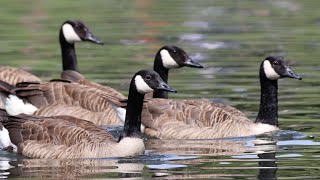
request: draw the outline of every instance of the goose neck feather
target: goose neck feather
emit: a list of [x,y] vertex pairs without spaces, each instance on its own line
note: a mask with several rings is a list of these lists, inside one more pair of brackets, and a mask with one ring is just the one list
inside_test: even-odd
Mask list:
[[[154,62],[154,71],[156,71],[158,73],[165,83],[168,83],[168,77],[169,69],[165,68],[163,65],[162,59],[161,58],[160,51],[156,54]],[[155,91],[153,94],[153,98],[161,98],[168,99],[168,92],[164,91]]]
[[127,108],[123,132],[119,139],[119,142],[125,138],[126,137],[133,137],[135,136],[140,137],[141,135],[141,128],[140,130],[141,122],[141,115],[143,104],[144,94],[141,94],[137,91],[134,80],[131,81],[129,92]]
[[278,126],[278,91],[278,87],[277,80],[269,80],[266,76],[261,66],[260,71],[260,76],[261,92],[260,107],[258,115],[255,122],[258,123],[262,123],[271,125],[276,126]]
[[76,56],[74,44],[68,43],[65,38],[63,34],[62,29],[60,31],[59,37],[61,50],[62,56],[63,70],[70,70],[79,71],[77,62],[77,58]]

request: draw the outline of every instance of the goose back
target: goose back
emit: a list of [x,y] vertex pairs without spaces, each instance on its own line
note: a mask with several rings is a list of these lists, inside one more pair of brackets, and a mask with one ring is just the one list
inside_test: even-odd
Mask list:
[[61,73],[61,79],[66,80],[72,82],[78,83],[86,86],[93,87],[100,90],[107,92],[110,96],[114,96],[116,98],[123,99],[127,98],[125,96],[116,90],[110,87],[101,85],[97,83],[87,80],[84,76],[77,72],[72,70],[66,70]]
[[43,83],[24,83],[20,84],[15,88],[11,91],[20,97],[25,98],[38,108],[42,106],[51,105],[49,104],[57,103],[69,105],[78,105],[89,110],[94,111],[101,111],[105,110],[109,106],[110,106],[109,102],[118,103],[122,100],[115,97],[105,92],[92,87],[87,86],[76,83],[72,83],[58,80],[58,81],[47,82]]
[[97,125],[120,124],[122,123],[118,118],[115,111],[113,109],[112,104],[115,104],[117,106],[121,106],[120,101],[123,99],[119,99],[112,95],[111,95],[104,91],[91,87],[83,85],[76,83],[65,82],[61,81],[54,81],[56,82],[36,83],[25,83],[19,84],[19,86],[12,90],[16,95],[27,100],[29,102],[38,108],[35,114],[38,115],[43,116],[66,115],[80,118],[97,123]]
[[21,69],[19,69],[7,66],[0,66],[0,80],[5,82],[11,85],[14,85],[21,82],[40,82],[41,80],[39,78],[32,74],[28,72]]

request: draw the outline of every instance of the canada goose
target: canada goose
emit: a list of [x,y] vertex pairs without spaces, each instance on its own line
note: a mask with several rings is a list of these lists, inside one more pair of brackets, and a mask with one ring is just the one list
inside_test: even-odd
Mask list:
[[[63,66],[63,70],[73,70],[78,71],[77,60],[75,52],[74,43],[84,41],[88,41],[97,44],[104,44],[99,39],[94,36],[84,24],[80,21],[74,20],[66,20],[61,26],[59,36],[59,40],[61,49]],[[7,66],[0,66],[0,80],[12,85],[22,82],[41,82],[40,78],[39,78],[32,74],[24,70],[11,67]]]
[[[21,84],[16,88],[12,90],[18,97],[25,99],[37,108],[32,107],[28,108],[24,107],[21,100],[18,100],[12,96],[8,101],[7,112],[11,115],[17,115],[23,113],[39,115],[44,116],[63,115],[67,115],[87,120],[92,122],[97,125],[122,125],[124,121],[125,111],[122,111],[122,117],[118,118],[117,114],[113,109],[114,107],[123,105],[121,102],[126,99],[122,94],[118,95],[107,90],[104,88],[109,88],[86,80],[82,75],[74,71],[64,71],[62,74],[64,80],[70,81],[76,83],[64,82],[66,81],[58,82],[59,81],[44,83],[25,83]],[[185,66],[191,67],[202,68],[200,64],[195,62],[187,55],[185,51],[178,47],[174,46],[165,46],[160,48],[155,57],[154,64],[154,68],[167,83],[168,76],[168,68],[177,68]],[[164,95],[167,97],[167,93],[158,93]],[[17,101],[19,105],[15,104]],[[81,83],[82,85],[76,84]]]
[[[65,71],[78,71],[79,69],[77,63],[77,57],[76,57],[74,44],[77,42],[88,41],[97,44],[103,44],[102,41],[95,37],[84,24],[80,21],[74,20],[75,21],[68,20],[61,24],[59,35],[59,40],[61,49],[63,69]],[[23,70],[11,67],[6,66],[2,66],[0,69],[0,83],[7,83],[11,85],[15,85],[22,82],[41,82],[40,78],[39,78],[32,74]],[[3,103],[4,105],[4,99],[8,97],[3,92],[0,96],[1,100],[0,104],[0,108],[4,108]],[[63,71],[61,75],[62,77]]]
[[[88,86],[91,86],[101,90],[107,91],[108,92],[119,98],[126,98],[122,94],[118,92],[114,89],[110,87],[102,86],[99,84],[87,80],[84,76],[79,73],[79,68],[78,68],[76,56],[73,42],[84,40],[90,41],[99,44],[104,44],[93,35],[84,24],[79,21],[66,21],[62,26],[60,32],[60,40],[61,48],[63,63],[63,71],[61,74],[61,79],[67,80]],[[69,36],[65,35],[69,33]],[[79,37],[76,36],[79,35]]]
[[220,104],[216,104],[206,100],[179,100],[157,99],[151,99],[146,102],[142,114],[142,122],[145,127],[145,133],[149,135],[164,139],[201,139],[216,138],[231,137],[255,135],[267,132],[278,130],[277,91],[277,80],[281,78],[288,77],[298,79],[303,79],[292,70],[285,62],[282,57],[270,56],[261,62],[259,77],[260,75],[261,92],[260,109],[256,121],[252,122],[239,111],[234,108],[231,112]]
[[97,44],[103,44],[103,42],[96,37],[90,32],[88,28],[83,22],[76,20],[66,20],[61,26],[59,34],[59,40],[61,49],[62,59],[63,71],[68,70],[70,70],[79,71],[75,49],[74,44],[77,42],[87,41],[90,42]]
[[[145,93],[156,91],[162,91],[177,92],[167,85],[155,71],[149,70],[141,70],[134,75],[130,84],[128,102],[128,108],[124,125],[124,129],[120,137],[117,141],[113,139],[112,135],[103,129],[98,127],[91,122],[68,116],[62,116],[44,117],[29,115],[10,116],[3,110],[0,111],[0,121],[5,129],[9,132],[9,141],[7,136],[0,136],[0,143],[1,142],[11,141],[15,148],[10,148],[18,153],[33,158],[55,159],[60,158],[76,158],[121,157],[131,156],[143,154],[145,149],[140,130],[141,122],[141,112]],[[8,134],[6,131],[4,134]]]

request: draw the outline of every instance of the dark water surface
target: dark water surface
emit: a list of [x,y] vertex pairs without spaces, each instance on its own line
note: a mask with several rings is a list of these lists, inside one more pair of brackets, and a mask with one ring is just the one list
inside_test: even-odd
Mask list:
[[223,0],[182,1],[114,0],[69,1],[61,0],[18,0],[14,1],[2,0],[0,8],[0,64],[24,68],[46,80],[58,77],[61,70],[60,49],[57,36],[60,24],[67,19],[81,19],[88,25],[94,34],[104,40],[105,45],[101,46],[85,43],[76,45],[80,70],[87,78],[103,84],[111,86],[127,94],[129,80],[134,72],[140,69],[152,68],[154,55],[161,46],[168,44],[174,44],[181,47],[195,59],[205,65],[205,69],[178,69],[170,72],[169,83],[178,90],[178,94],[170,95],[170,98],[204,98],[232,105],[246,112],[251,119],[255,118],[259,105],[260,91],[258,71],[261,62],[267,55],[281,55],[288,59],[294,70],[302,76],[303,80],[284,79],[279,81],[279,124],[281,131],[266,135],[238,138],[211,140],[169,140],[147,139],[145,142],[147,150],[145,155],[131,158],[109,159],[38,160],[21,157],[0,151],[0,177],[29,178],[122,178],[141,179],[145,178],[170,179],[214,179],[320,179],[320,124],[320,60],[320,1],[314,0],[305,1],[293,0],[260,0],[256,1],[242,0],[227,1]]

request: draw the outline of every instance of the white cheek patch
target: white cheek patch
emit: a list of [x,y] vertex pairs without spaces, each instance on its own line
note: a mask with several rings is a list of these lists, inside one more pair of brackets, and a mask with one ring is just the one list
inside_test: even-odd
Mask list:
[[265,60],[263,64],[263,68],[267,78],[271,80],[278,80],[280,77],[281,76],[277,73],[275,71],[272,67],[270,62],[267,60]]
[[68,43],[73,43],[82,41],[81,39],[70,24],[64,24],[62,27],[62,31],[65,38]]
[[164,49],[160,51],[160,53],[162,60],[163,66],[168,69],[176,68],[180,67],[179,66],[176,61],[172,58],[170,54],[167,50]]
[[142,78],[140,75],[137,75],[135,78],[135,82],[136,88],[139,93],[144,94],[155,91],[148,85],[146,83]]

